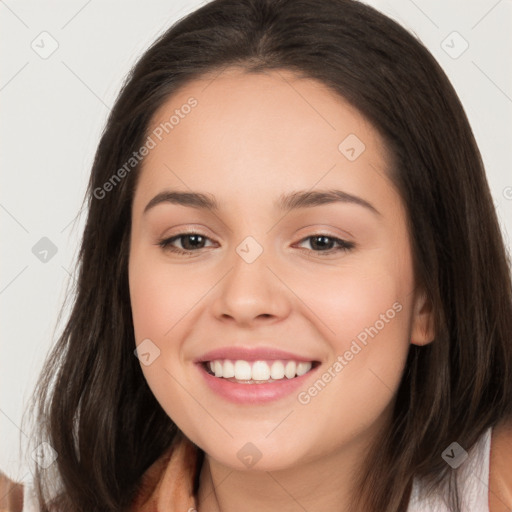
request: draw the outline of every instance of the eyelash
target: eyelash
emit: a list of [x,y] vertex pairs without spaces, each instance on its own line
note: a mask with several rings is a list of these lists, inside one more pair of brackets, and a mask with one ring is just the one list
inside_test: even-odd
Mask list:
[[[157,244],[159,246],[164,250],[179,254],[186,256],[193,256],[193,253],[198,252],[204,248],[200,248],[196,250],[186,250],[171,246],[170,244],[179,239],[189,236],[199,236],[207,240],[210,238],[196,232],[187,232],[185,233],[181,233],[170,238],[159,240]],[[324,251],[318,251],[306,249],[306,251],[311,251],[323,256],[328,256],[334,253],[341,252],[339,251],[347,252],[355,248],[355,244],[323,233],[318,233],[301,239],[298,243],[301,243],[309,239],[323,237],[331,240],[338,244],[338,247]]]

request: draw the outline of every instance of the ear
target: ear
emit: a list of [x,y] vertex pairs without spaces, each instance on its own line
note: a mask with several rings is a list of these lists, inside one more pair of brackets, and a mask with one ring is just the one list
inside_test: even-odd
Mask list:
[[417,345],[425,345],[432,342],[435,337],[435,331],[432,305],[425,292],[421,288],[415,295],[413,306],[413,313],[411,331],[411,343]]

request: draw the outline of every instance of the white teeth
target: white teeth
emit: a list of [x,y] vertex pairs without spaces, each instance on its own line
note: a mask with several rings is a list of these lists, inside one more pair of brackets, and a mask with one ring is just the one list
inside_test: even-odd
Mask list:
[[235,377],[235,369],[234,365],[231,361],[227,360],[225,362],[224,360],[223,368],[222,377],[226,378],[230,378]]
[[238,380],[249,380],[252,378],[251,373],[251,365],[246,361],[240,360],[235,361],[234,370],[235,374],[234,377]]
[[311,363],[300,362],[297,364],[297,368],[296,370],[297,376],[299,376],[303,375],[308,372],[311,368]]
[[222,377],[223,375],[223,366],[221,361],[215,361],[214,364],[214,372],[216,377]]
[[257,361],[253,363],[252,370],[252,380],[269,380],[271,372],[269,366],[266,362],[262,361]]
[[294,378],[296,374],[296,363],[293,361],[288,361],[285,367],[285,376],[289,379]]
[[276,361],[272,364],[271,371],[271,378],[275,380],[278,380],[283,378],[285,374],[284,364],[280,361]]
[[228,379],[233,377],[237,380],[244,381],[252,380],[257,381],[280,380],[284,378],[291,379],[297,376],[301,376],[311,370],[312,366],[312,362],[306,362],[284,361],[276,360],[270,363],[262,360],[251,362],[240,360],[234,362],[230,360],[216,360],[208,362],[208,367],[215,377],[220,377]]

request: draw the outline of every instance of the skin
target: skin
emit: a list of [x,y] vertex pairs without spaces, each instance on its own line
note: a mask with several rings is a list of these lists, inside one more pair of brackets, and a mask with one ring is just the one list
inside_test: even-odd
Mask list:
[[[199,103],[145,158],[133,200],[129,276],[136,344],[148,338],[160,349],[160,355],[148,366],[140,364],[148,383],[162,407],[188,438],[207,453],[200,475],[199,511],[345,511],[353,484],[351,478],[373,439],[389,421],[411,341],[420,345],[433,341],[431,306],[415,282],[404,206],[388,175],[389,156],[381,136],[359,112],[316,80],[300,79],[285,69],[254,75],[232,68],[185,85],[158,110],[149,131],[173,115],[192,95]],[[275,347],[320,360],[319,376],[344,354],[358,334],[373,325],[398,301],[402,308],[307,405],[299,402],[295,393],[272,403],[235,405],[213,393],[200,377],[194,359],[210,350],[226,346]],[[282,212],[273,206],[279,196],[297,190],[339,189],[372,203],[379,215],[358,204],[340,202]],[[220,209],[217,213],[164,202],[142,213],[149,200],[166,189],[214,194]],[[195,230],[207,238],[196,250],[188,237],[176,240],[172,246],[195,250],[191,258],[157,246],[159,240]],[[337,148],[349,134],[356,134],[366,147],[357,159],[351,162]],[[264,251],[253,263],[247,263],[235,250],[248,235],[254,238]],[[247,468],[236,455],[248,441],[255,445],[263,456],[252,468]],[[353,250],[324,253],[339,246],[333,241],[324,249],[315,244],[318,233],[355,243]],[[307,390],[317,377],[300,390]]]

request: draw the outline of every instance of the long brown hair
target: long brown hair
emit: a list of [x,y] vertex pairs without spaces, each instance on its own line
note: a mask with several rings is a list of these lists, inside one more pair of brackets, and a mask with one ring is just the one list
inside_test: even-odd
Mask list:
[[[433,306],[436,332],[434,343],[421,347],[412,344],[399,390],[392,424],[368,455],[364,470],[358,475],[359,491],[354,497],[353,510],[393,512],[406,510],[412,477],[425,478],[435,492],[438,482],[454,479],[455,472],[441,458],[442,451],[455,440],[468,451],[486,430],[512,416],[512,297],[510,268],[480,154],[464,110],[450,82],[434,58],[420,42],[397,23],[367,5],[351,0],[213,0],[173,25],[143,55],[128,76],[112,110],[97,149],[86,194],[87,219],[78,257],[78,276],[71,314],[41,373],[37,391],[37,442],[48,441],[59,457],[47,470],[37,467],[36,481],[42,511],[123,511],[130,505],[143,472],[169,447],[178,430],[150,391],[133,351],[135,346],[127,273],[132,199],[140,165],[135,166],[110,192],[101,196],[97,192],[143,143],[153,114],[178,88],[203,75],[236,65],[250,73],[284,68],[304,77],[319,80],[357,108],[381,134],[392,156],[390,176],[406,207],[417,282],[422,284]],[[456,488],[452,495],[452,510],[459,509]]]

